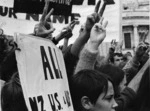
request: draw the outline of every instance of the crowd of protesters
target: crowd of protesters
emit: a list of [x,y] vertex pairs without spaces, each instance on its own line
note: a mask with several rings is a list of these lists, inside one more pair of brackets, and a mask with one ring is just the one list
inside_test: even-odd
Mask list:
[[[141,41],[132,54],[129,52],[123,54],[122,47],[123,42],[117,43],[112,40],[107,56],[101,56],[100,50],[98,49],[101,44],[107,35],[106,32],[108,21],[105,21],[103,17],[100,16],[100,12],[98,11],[100,6],[100,0],[96,5],[93,13],[89,15],[79,31],[79,35],[73,44],[68,45],[69,38],[73,36],[72,31],[75,25],[76,25],[76,21],[72,21],[68,26],[64,27],[60,33],[54,38],[52,34],[55,30],[50,19],[53,9],[48,13],[47,12],[49,3],[46,2],[40,22],[35,26],[33,35],[47,39],[50,39],[53,43],[57,45],[60,40],[64,39],[64,44],[59,47],[63,54],[68,78],[70,91],[74,108],[75,111],[140,111],[150,111],[150,65],[149,52],[150,50],[149,43],[145,42],[145,38]],[[16,59],[15,58],[15,50],[17,50],[17,44],[13,41],[8,40],[5,36],[1,35],[0,42],[0,78],[1,86],[0,90],[1,94],[1,111],[28,111],[24,98],[18,72]]]

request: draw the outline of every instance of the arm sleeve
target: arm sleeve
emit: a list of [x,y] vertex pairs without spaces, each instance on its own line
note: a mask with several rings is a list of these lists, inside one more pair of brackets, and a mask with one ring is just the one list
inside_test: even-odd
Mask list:
[[94,69],[94,65],[96,61],[96,56],[97,58],[98,51],[92,51],[88,50],[87,45],[87,43],[84,48],[82,50],[80,54],[79,60],[76,67],[75,72],[76,73],[81,70],[84,69]]
[[140,63],[136,62],[138,63],[134,63],[133,60],[129,60],[131,61],[128,61],[126,65],[125,65],[123,69],[126,75],[127,79],[127,85],[137,73],[140,65]]
[[79,58],[71,53],[71,50],[72,44],[68,46],[63,55],[64,56],[64,60],[66,68],[66,70],[68,78],[70,78],[73,74],[75,67]]

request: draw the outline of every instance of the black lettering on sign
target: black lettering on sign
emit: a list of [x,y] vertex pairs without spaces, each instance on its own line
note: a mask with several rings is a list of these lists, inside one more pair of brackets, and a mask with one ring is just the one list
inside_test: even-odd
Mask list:
[[[53,23],[58,23],[63,24],[63,23],[67,24],[71,22],[71,21],[75,19],[76,20],[77,20],[81,17],[79,13],[72,13],[71,16],[67,16],[61,15],[57,16],[59,15],[53,15],[52,20]],[[80,22],[76,23],[79,24],[79,23]]]
[[62,16],[64,15],[58,15],[60,16],[55,15],[54,17],[53,15],[53,23],[57,23],[58,20],[59,23],[63,23],[65,20],[65,23],[68,23],[68,17]]
[[39,15],[37,14],[26,14],[26,20],[31,20],[31,18],[35,21],[39,21]]
[[48,96],[52,110],[52,111],[56,111],[56,108],[53,96],[52,94],[48,94]]
[[[58,63],[58,61],[55,50],[54,48],[48,47],[49,54],[50,60],[52,64],[52,65],[51,67],[48,59],[48,57],[44,48],[44,46],[40,46],[41,54],[42,61],[44,74],[45,80],[48,80],[48,74],[47,69],[49,72],[52,80],[53,78],[54,80],[54,76],[53,75],[55,75],[56,79],[60,79],[64,78],[62,77],[62,73],[60,69],[60,67]],[[52,72],[51,68],[53,68],[54,72],[54,74]],[[53,50],[53,54],[52,52]],[[55,61],[56,59],[56,63]]]
[[56,92],[54,95],[55,99],[58,104],[58,110],[61,110],[61,105],[58,99],[58,94]]
[[[77,20],[81,17],[79,13],[73,13],[69,16],[59,15],[60,16],[56,15],[53,15],[52,18],[52,22],[54,23],[58,23],[63,24],[63,23],[67,24],[71,22],[71,21],[75,19],[76,20]],[[15,12],[14,13],[14,8],[12,8],[0,6],[0,15],[3,16],[7,16],[7,14],[9,18],[16,18],[17,19],[18,18]],[[34,19],[32,20],[36,21],[39,21],[39,14],[30,14],[26,13],[25,19],[28,20]],[[76,24],[79,24],[79,20],[78,23]]]
[[[31,98],[30,96],[29,100],[32,111],[39,111],[38,106],[38,104],[39,103],[41,103],[41,110],[40,111],[47,111],[45,110],[44,109],[44,100],[42,96],[37,96],[37,100],[36,102],[36,98],[36,97]],[[37,102],[38,101],[38,102],[37,104]]]
[[[81,17],[79,13],[72,13],[71,17],[71,21],[75,20],[73,19],[78,20],[79,17],[80,18]],[[80,24],[80,22],[78,21],[77,24]]]
[[64,78],[62,77],[62,73],[60,69],[60,68],[59,64],[60,65],[58,62],[57,55],[55,50],[54,48],[54,52],[56,59],[57,64],[59,71],[58,69],[60,76],[60,78]]
[[72,5],[70,4],[72,0],[48,0],[51,2],[59,4]]
[[[73,0],[73,5],[83,5],[83,2],[86,0]],[[88,5],[95,5],[96,0],[88,0]]]
[[13,8],[9,8],[9,16],[11,19],[12,15],[14,18],[17,18],[16,14],[14,12]]
[[12,17],[17,18],[16,14],[14,12],[13,8],[11,8],[0,6],[0,15],[3,16],[7,16],[8,13],[8,17]]
[[0,15],[2,16],[6,16],[8,12],[8,7],[4,7],[0,6]]
[[64,104],[66,104],[65,96],[64,98],[63,96]]
[[38,111],[38,106],[36,100],[36,98],[35,97],[31,98],[30,96],[29,100],[32,111]]
[[[52,109],[52,111],[57,111],[62,109],[60,101],[58,99],[58,93],[53,93],[55,94],[48,94],[49,101]],[[59,105],[56,105],[57,104]]]
[[71,99],[68,91],[65,91],[65,95],[68,107],[72,106],[71,105]]
[[48,46],[49,52],[49,53],[53,67],[55,73],[56,79],[61,79],[62,77],[61,71],[60,70],[58,66],[58,65],[57,63],[58,70],[56,67],[56,63],[54,61],[54,57],[57,61],[57,56],[53,56],[52,53],[52,49],[49,47]]
[[[76,20],[77,20],[81,17],[79,13],[72,13],[71,16],[67,16],[59,15],[60,16],[56,15],[53,15],[52,20],[53,23],[57,23],[57,22],[61,24],[65,23],[66,24],[70,23],[71,21],[75,19]],[[79,24],[79,23],[80,22],[76,23]],[[69,19],[69,17],[70,17],[70,18]]]
[[47,111],[45,110],[44,109],[44,101],[42,96],[39,96],[37,97],[38,103],[41,102],[41,111]]
[[43,67],[45,80],[48,80],[47,74],[48,76],[47,68],[49,71],[49,72],[51,79],[54,79],[54,76],[53,76],[51,68],[49,63],[48,58],[46,54],[45,50],[43,46],[40,46],[41,55],[42,59]]

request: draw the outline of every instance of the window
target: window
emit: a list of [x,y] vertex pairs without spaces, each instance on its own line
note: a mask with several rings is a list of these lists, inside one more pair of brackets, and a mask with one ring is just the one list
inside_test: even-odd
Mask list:
[[125,48],[131,48],[131,33],[124,33],[125,46]]

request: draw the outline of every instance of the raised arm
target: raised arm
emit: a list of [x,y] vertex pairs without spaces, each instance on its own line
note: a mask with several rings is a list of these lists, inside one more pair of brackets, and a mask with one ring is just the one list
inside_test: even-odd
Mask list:
[[[101,60],[100,61],[98,57],[97,60],[97,62],[99,66],[103,65],[104,64],[109,64],[110,62],[110,60],[113,56],[115,50],[116,44],[115,40],[113,39],[111,42],[111,46],[110,47],[107,55]],[[97,56],[100,57],[100,54]]]
[[147,47],[145,43],[141,42],[143,43],[139,43],[138,47],[136,49],[135,54],[131,60],[129,61],[128,62],[124,67],[123,69],[125,72],[127,76],[127,83],[129,83],[132,78],[136,75],[138,71],[140,66],[140,62],[143,56],[146,52],[145,46],[146,47]]
[[140,83],[140,82],[145,71],[149,65],[150,63],[150,57],[145,64],[136,75],[130,82],[128,85],[128,87],[135,91],[136,93],[139,87]]
[[99,8],[101,1],[99,0],[96,5],[94,11],[94,13],[93,13],[87,17],[87,19],[84,25],[81,26],[80,33],[78,37],[75,41],[71,49],[71,53],[76,56],[79,56],[79,54],[81,50],[85,44],[88,40],[89,39],[91,30],[94,24],[99,21],[100,17],[98,13]]
[[94,67],[94,66],[98,52],[98,48],[99,46],[105,38],[106,36],[106,29],[105,29],[108,23],[107,21],[103,23],[103,18],[101,18],[100,22],[95,24],[92,29],[90,34],[90,38],[88,43],[85,46],[82,51],[80,55],[79,60],[76,67],[75,72],[76,74],[79,71],[83,69],[93,69]]

